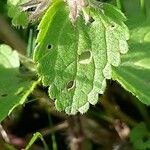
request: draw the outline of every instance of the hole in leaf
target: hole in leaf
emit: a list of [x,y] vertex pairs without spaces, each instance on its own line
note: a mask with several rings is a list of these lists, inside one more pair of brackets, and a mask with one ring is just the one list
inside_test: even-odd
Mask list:
[[5,97],[9,94],[3,94],[0,96]]
[[30,12],[34,12],[36,9],[36,7],[32,7],[30,8],[29,8],[25,11]]
[[93,17],[90,17],[89,20],[90,23],[93,23],[95,21]]
[[73,81],[69,81],[67,85],[67,89],[70,90],[75,86],[75,82]]
[[143,142],[147,142],[149,139],[149,138],[146,134],[142,139]]
[[79,63],[82,64],[89,64],[91,60],[91,56],[92,56],[90,51],[86,51],[82,53],[79,57]]
[[47,47],[49,50],[53,47],[52,46],[51,44],[48,44]]
[[116,26],[113,24],[111,24],[111,27],[114,28]]

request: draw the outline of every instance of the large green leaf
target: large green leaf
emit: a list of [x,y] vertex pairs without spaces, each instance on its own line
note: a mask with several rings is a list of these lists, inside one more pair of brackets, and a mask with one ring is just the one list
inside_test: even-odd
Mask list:
[[141,101],[144,103],[149,105],[150,103],[150,21],[148,20],[145,22],[140,24],[139,27],[135,28],[131,30],[131,39],[129,43],[130,50],[128,54],[123,56],[122,57],[122,63],[118,68],[114,68],[114,73],[113,78],[119,82],[125,89],[129,91],[133,94]]
[[136,27],[140,26],[141,22],[145,22],[145,19],[149,17],[150,15],[150,0],[123,0],[123,4],[125,15],[126,15],[128,19],[127,22],[128,26],[131,30],[132,27],[132,29]]
[[22,78],[22,75],[20,71],[19,70],[20,63],[19,62],[19,58],[17,52],[12,50],[9,46],[5,45],[0,45],[0,123],[15,107],[24,103],[27,97],[32,91],[34,88],[36,84],[36,82],[34,83],[33,81]]
[[51,98],[56,99],[55,103],[58,110],[65,110],[69,114],[74,114],[79,112],[83,113],[88,110],[90,103],[95,104],[98,99],[98,93],[103,93],[105,89],[106,83],[105,79],[111,79],[111,66],[118,66],[120,63],[120,54],[128,52],[128,46],[126,41],[129,37],[127,28],[123,23],[126,19],[124,15],[118,10],[114,6],[107,4],[103,4],[103,10],[91,7],[87,12],[90,14],[94,21],[91,23],[85,24],[83,17],[79,16],[75,24],[71,23],[68,16],[69,12],[68,8],[64,2],[60,0],[56,0],[47,11],[41,22],[39,26],[39,33],[37,39],[38,44],[34,55],[34,59],[38,64],[38,72],[42,79],[44,85],[49,86],[49,94]]

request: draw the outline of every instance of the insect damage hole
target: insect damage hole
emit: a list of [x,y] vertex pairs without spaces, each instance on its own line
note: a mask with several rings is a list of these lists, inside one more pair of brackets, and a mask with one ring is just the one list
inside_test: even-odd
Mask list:
[[52,45],[50,44],[49,45],[48,43],[47,48],[49,51],[52,47]]
[[90,17],[89,20],[90,23],[93,23],[95,21],[93,17]]
[[110,26],[113,30],[115,28],[115,24],[112,23]]
[[91,61],[92,56],[90,51],[86,51],[84,52],[80,55],[79,56],[79,63],[82,64],[89,64]]
[[75,85],[75,81],[72,80],[68,82],[66,87],[68,91],[69,90],[73,89],[73,88]]
[[29,8],[25,11],[30,12],[34,12],[36,9],[36,7],[32,7],[30,8]]

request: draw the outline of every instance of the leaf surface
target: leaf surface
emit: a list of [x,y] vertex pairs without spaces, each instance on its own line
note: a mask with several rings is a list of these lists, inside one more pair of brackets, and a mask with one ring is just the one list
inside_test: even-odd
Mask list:
[[150,21],[148,20],[144,22],[146,23],[141,23],[138,27],[131,30],[131,38],[129,42],[129,45],[130,49],[129,53],[123,56],[122,57],[122,63],[118,68],[114,68],[113,71],[113,78],[119,82],[125,89],[129,91],[136,96],[139,100],[145,104],[149,105],[150,103],[150,56],[150,49],[149,51],[150,45]]
[[20,64],[18,54],[16,51],[12,51],[12,50],[9,46],[5,45],[0,45],[0,122],[10,114],[10,113],[15,107],[24,103],[27,97],[32,91],[34,88],[36,84],[37,83],[30,80],[25,79],[21,77],[21,73],[19,72],[19,68]]
[[[89,104],[95,104],[98,100],[98,93],[102,94],[104,92],[106,84],[106,79],[111,79],[111,66],[118,66],[120,63],[120,53],[125,54],[128,50],[128,46],[126,41],[129,37],[127,28],[123,22],[126,18],[121,12],[114,7],[108,4],[103,4],[103,11],[95,8],[90,8],[90,15],[95,21],[86,25],[82,15],[78,17],[76,22],[73,26],[68,16],[69,12],[68,8],[64,2],[57,0],[50,7],[47,11],[42,20],[39,26],[39,33],[37,39],[38,44],[34,55],[34,59],[38,64],[38,72],[42,79],[44,85],[49,87],[49,94],[51,98],[55,99],[56,108],[61,111],[64,110],[68,114],[76,114],[78,111],[82,113],[86,112],[89,108]],[[114,16],[110,15],[113,11]]]

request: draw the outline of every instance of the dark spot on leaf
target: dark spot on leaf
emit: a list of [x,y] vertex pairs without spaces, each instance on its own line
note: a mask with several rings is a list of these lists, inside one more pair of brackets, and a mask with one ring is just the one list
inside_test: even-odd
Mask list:
[[53,48],[52,47],[52,45],[50,44],[46,47],[49,49]]
[[73,81],[69,81],[67,85],[67,89],[69,90],[73,88],[75,84],[75,82]]
[[82,53],[79,57],[79,63],[82,64],[89,64],[91,61],[91,52],[90,51],[86,51]]
[[5,97],[9,94],[3,94],[0,96]]

